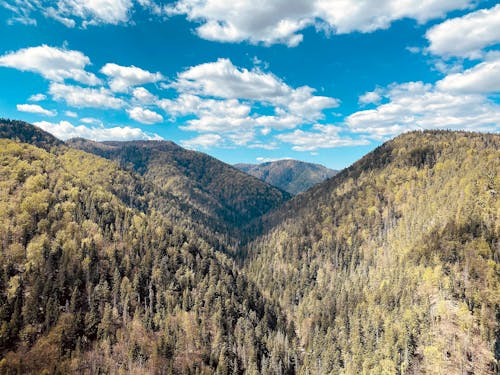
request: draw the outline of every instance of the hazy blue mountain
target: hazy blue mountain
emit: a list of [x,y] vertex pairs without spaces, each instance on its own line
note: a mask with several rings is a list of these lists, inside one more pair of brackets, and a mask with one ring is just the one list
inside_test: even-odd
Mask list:
[[309,163],[301,161],[288,159],[281,160],[259,164],[236,164],[235,167],[270,184],[295,195],[307,190],[311,187],[335,175],[338,171],[330,169],[324,166],[317,164]]

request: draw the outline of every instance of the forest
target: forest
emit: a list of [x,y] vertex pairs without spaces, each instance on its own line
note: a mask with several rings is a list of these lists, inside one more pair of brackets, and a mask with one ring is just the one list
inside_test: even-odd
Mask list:
[[204,154],[186,150],[170,142],[94,142],[78,139],[64,143],[33,126],[19,121],[0,119],[0,374],[498,374],[500,355],[500,134],[436,131],[408,132],[386,143],[331,178],[292,198],[289,194]]

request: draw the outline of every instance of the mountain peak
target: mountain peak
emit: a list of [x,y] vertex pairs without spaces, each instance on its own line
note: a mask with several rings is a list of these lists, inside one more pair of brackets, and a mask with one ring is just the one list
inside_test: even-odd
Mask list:
[[335,175],[337,171],[329,169],[321,165],[290,159],[281,159],[281,160],[266,162],[259,164],[236,164],[235,167],[270,184],[295,195],[302,192],[323,181]]

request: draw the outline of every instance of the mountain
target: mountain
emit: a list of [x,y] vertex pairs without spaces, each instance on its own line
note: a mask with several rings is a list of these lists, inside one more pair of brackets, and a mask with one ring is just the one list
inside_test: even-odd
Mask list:
[[14,139],[20,142],[28,143],[47,150],[55,146],[59,146],[64,143],[51,134],[30,124],[21,121],[2,119],[0,119],[0,138]]
[[296,160],[285,159],[276,161],[259,164],[237,164],[234,166],[242,171],[260,179],[293,195],[300,193],[321,182],[335,175],[338,171],[332,170],[318,164],[308,163]]
[[458,132],[435,131],[408,133],[386,143],[331,179],[310,189],[263,218],[263,235],[248,245],[244,271],[272,301],[277,301],[295,325],[304,353],[299,373],[450,374],[494,374],[499,372],[500,344],[500,219],[500,135]]
[[[24,142],[3,138],[0,144],[0,374],[21,373],[167,373],[180,374],[292,372],[299,354],[293,330],[275,303],[268,301],[226,256],[212,247],[208,238],[202,238],[181,222],[169,219],[155,208],[153,198],[141,177],[109,160],[60,144],[48,150]],[[13,134],[26,128],[28,124],[0,121],[0,132]],[[32,126],[29,139],[37,143],[44,134]]]
[[390,140],[331,178],[288,200],[287,194],[206,155],[189,151],[169,142],[95,142],[80,140],[64,143],[26,123],[0,120],[0,218],[0,373],[271,374],[498,374],[500,354],[500,135],[442,131],[411,132]]
[[212,157],[202,153],[184,149],[172,142],[164,141],[94,142],[81,139],[67,141],[68,145],[118,162],[122,168],[139,173],[145,180],[154,185],[158,193],[167,193],[198,212],[199,222],[204,225],[233,237],[234,242],[241,235],[240,228],[291,198],[290,194],[266,183]]

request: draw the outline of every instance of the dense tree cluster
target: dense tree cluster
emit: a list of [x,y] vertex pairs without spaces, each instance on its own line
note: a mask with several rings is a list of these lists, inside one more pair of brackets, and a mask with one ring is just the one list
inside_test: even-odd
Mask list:
[[70,141],[72,148],[26,123],[1,120],[0,129],[0,183],[0,374],[38,373],[277,374],[498,374],[500,353],[500,135],[455,132],[413,132],[393,139],[329,180],[284,203],[288,195],[207,156],[181,148],[170,142],[97,143],[84,140]]
[[[192,220],[201,226],[226,237],[226,243],[237,244],[246,232],[240,229],[250,221],[279,206],[292,196],[288,193],[283,191],[244,173],[231,166],[203,153],[184,149],[171,142],[159,141],[105,142],[101,143],[78,139],[68,141],[68,145],[118,162],[122,168],[141,174],[147,182],[155,187],[155,195],[162,194],[170,198],[174,198],[184,205],[184,211],[190,211]],[[161,201],[168,202],[169,198]]]
[[293,330],[274,304],[266,300],[222,253],[216,252],[204,241],[185,228],[178,226],[153,209],[140,211],[144,195],[137,194],[137,178],[110,161],[76,150],[59,148],[57,154],[29,145],[2,139],[0,143],[0,257],[0,373],[82,372],[87,373],[221,373],[292,373],[298,361]]
[[329,181],[294,199],[265,219],[268,232],[249,245],[245,271],[273,301],[277,301],[295,323],[305,352],[300,373],[363,373],[386,374],[423,373],[434,374],[468,373],[485,374],[498,372],[500,293],[500,200],[500,135],[445,132],[409,133],[385,144]]

